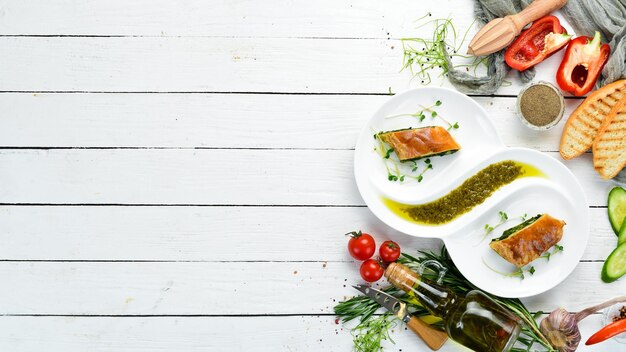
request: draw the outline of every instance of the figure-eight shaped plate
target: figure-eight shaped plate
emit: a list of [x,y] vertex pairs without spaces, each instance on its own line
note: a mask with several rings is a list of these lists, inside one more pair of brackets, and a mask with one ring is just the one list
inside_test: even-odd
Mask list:
[[[572,272],[583,255],[589,235],[589,217],[588,204],[584,191],[574,175],[558,160],[540,152],[525,148],[506,148],[500,139],[485,110],[469,97],[451,89],[426,87],[410,90],[394,96],[379,108],[360,134],[355,151],[355,175],[358,188],[369,209],[381,220],[391,227],[412,236],[442,239],[456,265],[466,278],[483,290],[502,297],[527,297],[547,291],[561,282]],[[513,160],[533,165],[544,173],[546,177],[524,177],[502,187],[484,202],[451,222],[438,226],[423,225],[405,220],[391,211],[382,200],[386,198],[408,204],[422,204],[442,197],[460,185],[469,177],[491,164],[502,160]],[[450,123],[458,122],[459,128],[449,131],[463,149],[452,155],[430,158],[433,168],[426,171],[421,182],[408,178],[403,182],[389,181],[385,162],[375,149],[378,143],[373,137],[374,132],[437,125],[448,127],[444,119]],[[564,249],[547,259],[539,258],[524,269],[533,267],[534,274],[525,271],[524,278],[505,275],[514,272],[516,268],[496,254],[489,246],[490,239],[501,236],[502,231],[519,223],[522,215],[532,216],[540,213],[548,213],[565,221],[564,234],[560,244]],[[442,101],[441,105],[431,109],[438,113],[437,118],[425,110],[426,118],[421,122],[414,116],[389,117],[401,114],[412,114],[437,102]],[[485,225],[499,223],[501,210],[508,214],[510,221],[485,235]],[[401,170],[408,174],[419,174],[426,165],[418,161],[418,170],[412,172],[413,166],[401,165]]]

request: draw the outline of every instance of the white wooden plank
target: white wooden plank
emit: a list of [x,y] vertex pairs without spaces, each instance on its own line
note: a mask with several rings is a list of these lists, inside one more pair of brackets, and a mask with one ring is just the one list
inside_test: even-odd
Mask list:
[[[326,148],[343,149],[354,148],[358,135],[374,111],[390,97],[385,96],[319,95],[303,96],[299,95],[215,94],[49,94],[7,93],[0,95],[0,106],[5,107],[3,117],[0,121],[0,145],[12,147],[209,147],[248,148]],[[504,142],[510,146],[523,146],[545,151],[557,151],[564,120],[555,128],[547,132],[530,131],[520,123],[515,115],[515,98],[488,97],[473,98],[486,109]],[[566,118],[580,101],[567,99]]]
[[[335,324],[335,317],[325,316],[248,317],[128,317],[121,318],[101,317],[21,317],[1,316],[0,321],[0,346],[5,350],[15,352],[29,352],[41,350],[52,352],[101,351],[135,352],[154,351],[221,351],[227,349],[231,351],[283,351],[287,352],[302,351],[349,351],[352,347],[352,338],[349,332],[350,325],[345,326]],[[592,346],[584,346],[584,341],[602,326],[600,314],[594,314],[579,324],[583,341],[577,351],[622,351],[624,346],[611,340]],[[396,345],[384,343],[385,351],[424,351],[428,348],[412,333],[399,326],[391,333]],[[449,340],[439,351],[445,352],[467,351]]]
[[[362,282],[358,272],[359,263],[351,262],[183,262],[169,263],[89,262],[0,262],[0,275],[4,286],[12,289],[0,291],[0,310],[3,314],[120,315],[178,315],[285,314],[314,314],[331,313],[336,302],[357,293],[350,285]],[[550,311],[559,306],[565,305],[567,309],[578,310],[594,302],[603,301],[626,291],[626,279],[607,285],[600,281],[601,262],[581,262],[573,273],[557,287],[543,294],[525,300],[531,310]],[[207,247],[207,252],[215,249]]]
[[407,36],[416,31],[414,21],[431,10],[436,18],[454,15],[459,30],[463,30],[472,20],[472,4],[468,1],[460,3],[451,0],[410,2],[396,0],[380,2],[374,0],[348,1],[319,0],[315,1],[293,0],[260,1],[248,0],[240,1],[214,0],[209,2],[200,0],[178,1],[155,0],[113,1],[92,0],[77,2],[66,0],[40,2],[31,0],[19,1],[0,1],[1,9],[0,34],[79,35],[136,35],[159,36],[219,36],[346,37],[370,37]]
[[[83,206],[73,207],[5,206],[0,209],[0,260],[131,260],[202,261],[349,261],[344,233],[359,229],[373,234],[379,243],[388,239],[394,240],[406,249],[439,249],[442,241],[433,239],[420,239],[400,234],[380,222],[367,208],[341,207],[300,208],[286,207],[103,207]],[[590,240],[582,260],[604,260],[616,245],[616,237],[610,227],[605,209],[594,208],[590,210],[591,216]]]
[[[363,205],[353,179],[353,150],[219,150],[207,149],[199,150],[179,149],[157,150],[150,149],[130,150],[90,150],[0,150],[0,164],[3,168],[0,178],[0,203],[61,203],[65,204],[86,203],[245,205]],[[592,167],[590,153],[577,159],[566,162],[583,185],[592,206],[605,206],[607,193],[612,184],[601,179]],[[547,153],[561,160],[557,152]]]
[[[412,80],[409,71],[401,71],[403,56],[400,40],[391,39],[325,39],[253,38],[119,37],[96,38],[86,37],[0,37],[0,91],[92,91],[155,92],[268,92],[337,93],[387,93],[390,87],[395,92],[420,85],[419,80]],[[542,64],[549,69],[539,70],[537,78],[555,82],[554,71],[559,61],[558,53]],[[516,95],[521,87],[519,81],[512,72],[509,78],[512,85],[502,86],[498,93]],[[435,78],[433,85],[451,86],[449,81]]]

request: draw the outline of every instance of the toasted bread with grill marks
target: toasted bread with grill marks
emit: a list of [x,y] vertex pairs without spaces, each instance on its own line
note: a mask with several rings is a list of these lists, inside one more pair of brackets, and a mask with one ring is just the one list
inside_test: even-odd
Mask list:
[[601,125],[596,138],[593,144],[593,157],[594,167],[603,178],[608,179],[615,177],[626,165],[626,96],[624,96],[611,110]]
[[566,123],[561,137],[560,146],[560,154],[565,159],[571,159],[580,155],[589,149],[593,144],[602,123],[611,110],[626,94],[626,78],[607,85],[597,90],[587,97],[570,116]]

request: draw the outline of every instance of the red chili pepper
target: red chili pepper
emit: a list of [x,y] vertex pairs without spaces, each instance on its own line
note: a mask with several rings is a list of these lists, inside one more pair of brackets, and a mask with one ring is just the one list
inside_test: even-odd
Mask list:
[[610,52],[610,48],[608,44],[602,44],[600,33],[596,31],[594,37],[581,36],[571,40],[556,75],[557,83],[562,90],[569,92],[576,96],[581,96],[592,90],[602,70],[608,59]]
[[561,25],[558,18],[549,15],[536,20],[528,29],[524,30],[508,48],[505,53],[505,62],[512,68],[521,71],[528,69],[539,63],[564,47],[569,41],[571,37]]
[[626,331],[626,319],[623,319],[616,321],[607,325],[594,334],[586,341],[585,345],[590,345],[598,343],[608,339],[616,335]]

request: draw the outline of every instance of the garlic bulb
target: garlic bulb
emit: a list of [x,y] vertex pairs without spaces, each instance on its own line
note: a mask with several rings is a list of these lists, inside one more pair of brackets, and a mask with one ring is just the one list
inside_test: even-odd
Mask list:
[[581,340],[581,336],[578,326],[578,322],[595,312],[617,303],[626,302],[626,296],[622,296],[592,307],[590,307],[577,313],[571,313],[562,308],[556,309],[540,322],[540,327],[541,331],[555,349],[561,352],[570,352],[576,350]]
[[549,340],[553,347],[560,351],[564,352],[575,351],[581,339],[580,332],[577,325],[578,321],[576,321],[575,315],[570,313],[562,308],[558,308],[541,321],[540,328],[545,337]]

